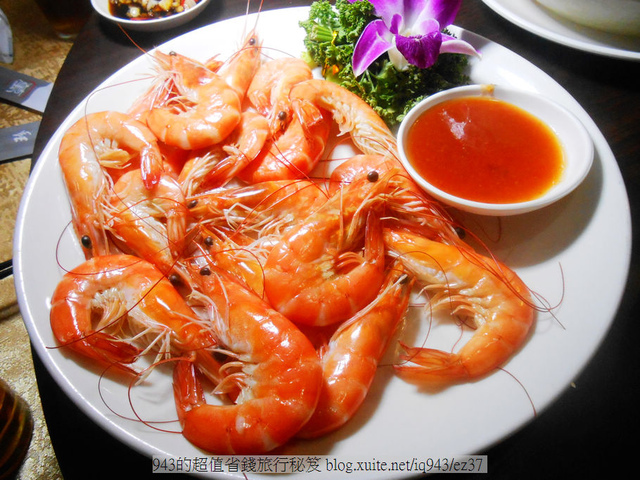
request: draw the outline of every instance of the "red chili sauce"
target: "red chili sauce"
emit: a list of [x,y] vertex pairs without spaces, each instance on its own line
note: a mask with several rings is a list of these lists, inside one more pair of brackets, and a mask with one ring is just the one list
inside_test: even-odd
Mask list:
[[420,175],[436,187],[446,192],[469,200],[487,203],[514,203],[531,200],[542,195],[560,179],[564,167],[563,150],[555,133],[542,121],[515,105],[487,96],[459,98],[445,101],[425,111],[409,129],[407,136],[407,158]]

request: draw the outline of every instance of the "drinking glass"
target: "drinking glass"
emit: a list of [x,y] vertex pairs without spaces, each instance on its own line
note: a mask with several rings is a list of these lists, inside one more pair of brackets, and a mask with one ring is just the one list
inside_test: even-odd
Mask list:
[[28,450],[33,431],[33,419],[28,404],[10,388],[6,382],[0,379],[0,480],[12,478],[20,466]]
[[58,36],[63,39],[71,39],[75,38],[88,19],[92,8],[89,0],[36,0],[37,4],[44,14]]

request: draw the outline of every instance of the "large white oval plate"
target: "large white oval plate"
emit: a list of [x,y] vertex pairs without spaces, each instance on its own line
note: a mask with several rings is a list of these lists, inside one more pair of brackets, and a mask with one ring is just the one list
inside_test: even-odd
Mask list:
[[[592,137],[596,152],[592,170],[583,184],[566,198],[541,212],[501,219],[501,235],[494,235],[497,224],[482,217],[466,216],[469,225],[488,232],[487,241],[497,256],[518,272],[525,282],[553,305],[563,299],[555,317],[539,314],[535,330],[526,345],[505,367],[523,384],[538,412],[547,406],[570,385],[600,344],[616,314],[628,272],[631,244],[630,212],[624,184],[610,148],[591,118],[561,86],[532,64],[503,47],[464,30],[454,31],[482,52],[482,60],[473,59],[470,70],[472,82],[501,84],[544,94],[562,104],[580,118]],[[56,381],[87,415],[121,441],[143,454],[193,458],[202,454],[178,434],[164,433],[114,414],[98,395],[98,375],[57,349],[49,325],[49,299],[65,268],[71,268],[82,261],[81,249],[69,230],[70,212],[57,161],[57,150],[63,132],[84,113],[108,109],[126,110],[134,98],[146,89],[151,71],[150,58],[142,56],[114,74],[74,110],[47,144],[30,178],[19,211],[14,248],[15,281],[21,310],[34,347]],[[478,453],[502,439],[534,418],[533,408],[521,386],[509,375],[500,371],[479,382],[456,386],[437,393],[423,392],[393,376],[391,369],[382,367],[364,406],[345,428],[320,440],[293,442],[278,453],[328,455],[343,461],[379,459],[384,461]],[[300,55],[304,33],[297,23],[308,16],[308,7],[263,12],[257,22],[265,47]],[[163,51],[173,50],[204,60],[217,53],[206,46],[225,46],[233,38],[239,43],[246,19],[236,18],[198,29],[159,47]],[[170,373],[159,368],[145,386],[134,388],[134,406],[146,420],[175,420]],[[112,409],[131,418],[126,386],[106,379],[101,384],[101,394]],[[459,332],[456,326],[432,327],[428,345],[438,348],[451,348]],[[390,478],[389,473],[358,475],[355,471],[349,478]],[[407,331],[403,335],[414,335],[420,343],[424,334]],[[589,275],[584,275],[584,259],[589,259]],[[289,475],[287,479],[308,478],[304,475]],[[607,245],[606,255],[601,254],[600,245]],[[176,423],[160,427],[179,429]]]

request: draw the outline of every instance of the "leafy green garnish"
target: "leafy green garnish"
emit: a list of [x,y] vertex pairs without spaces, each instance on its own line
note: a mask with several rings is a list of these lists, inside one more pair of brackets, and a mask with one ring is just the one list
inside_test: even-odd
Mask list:
[[327,0],[318,0],[311,4],[309,18],[299,23],[306,33],[304,43],[306,50],[306,59],[310,64],[321,67],[323,75],[326,79],[337,83],[363,98],[390,126],[397,125],[413,106],[424,98],[440,91],[468,83],[469,79],[466,73],[469,58],[465,55],[448,53],[439,55],[435,65],[423,70],[410,64],[406,70],[398,71],[385,53],[378,59],[358,79],[354,76],[351,62],[355,45],[367,24],[377,18],[372,4],[366,1],[359,1],[351,3],[347,0],[336,0],[335,7]]

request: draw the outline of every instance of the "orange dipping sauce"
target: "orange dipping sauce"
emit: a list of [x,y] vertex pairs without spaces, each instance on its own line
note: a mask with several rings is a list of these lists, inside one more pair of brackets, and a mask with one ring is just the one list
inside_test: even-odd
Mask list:
[[408,160],[420,175],[436,187],[450,194],[470,200],[487,203],[514,203],[532,200],[541,196],[561,178],[564,166],[564,156],[561,144],[554,132],[541,120],[516,106],[489,96],[471,96],[444,101],[423,112],[407,132],[406,153]]

